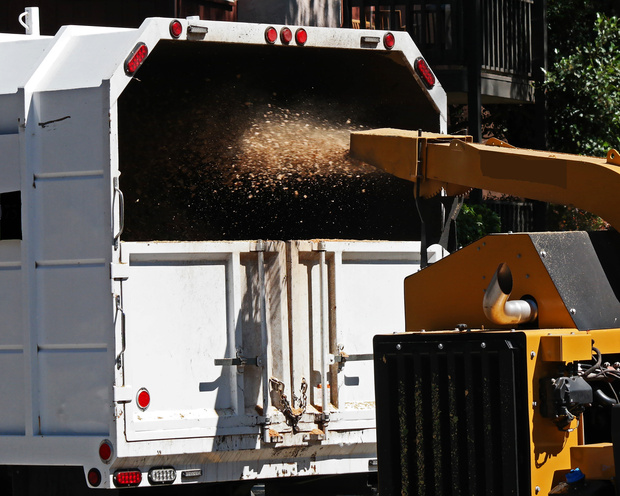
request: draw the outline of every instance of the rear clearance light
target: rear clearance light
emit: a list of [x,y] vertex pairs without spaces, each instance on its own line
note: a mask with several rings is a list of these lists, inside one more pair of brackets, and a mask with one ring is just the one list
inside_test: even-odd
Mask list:
[[138,43],[127,58],[124,65],[125,69],[125,73],[129,76],[133,76],[148,55],[148,50],[147,46],[143,43]]
[[183,29],[181,22],[177,20],[173,20],[170,24],[169,31],[170,29],[170,35],[175,39],[180,37],[182,33]]
[[436,83],[435,77],[430,68],[426,62],[421,56],[415,60],[414,65],[416,71],[421,78],[428,89],[432,89]]
[[384,45],[386,49],[391,49],[394,47],[395,43],[395,39],[394,35],[390,32],[389,32],[384,35],[383,40]]
[[273,44],[274,44],[278,37],[278,35],[277,30],[273,27],[268,27],[265,32],[265,38],[268,43]]
[[92,467],[89,471],[87,476],[89,484],[94,487],[98,487],[100,484],[102,479],[101,474],[98,469]]
[[137,486],[141,483],[142,479],[142,473],[138,470],[126,470],[122,471],[119,471],[114,474],[113,480],[115,485],[119,487],[130,487]]
[[283,27],[280,33],[280,38],[282,43],[284,44],[288,44],[292,41],[293,37],[292,31],[287,27]]
[[146,410],[148,407],[150,403],[150,394],[146,388],[142,388],[138,391],[136,399],[138,407],[142,410]]
[[297,44],[299,45],[303,45],[307,42],[308,36],[306,30],[302,28],[298,28],[295,34],[295,39]]
[[154,485],[165,484],[171,484],[175,481],[176,477],[176,470],[171,467],[162,467],[149,470],[148,477],[149,482]]
[[181,476],[184,478],[193,478],[202,476],[202,469],[188,469],[190,470],[185,470],[181,472]]
[[113,451],[111,443],[109,441],[105,440],[100,444],[99,451],[99,455],[102,461],[105,462],[109,462],[112,456]]

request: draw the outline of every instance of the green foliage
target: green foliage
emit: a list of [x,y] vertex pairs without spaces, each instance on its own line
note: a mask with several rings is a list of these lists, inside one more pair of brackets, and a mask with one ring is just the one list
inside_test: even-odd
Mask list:
[[563,231],[594,231],[605,230],[609,228],[609,224],[599,217],[593,214],[583,210],[562,205],[553,204],[549,204],[547,214],[547,223],[555,229]]
[[597,13],[595,23],[595,31],[593,41],[588,41],[582,46],[575,46],[573,52],[557,60],[549,70],[544,85],[548,100],[549,120],[549,140],[551,149],[564,152],[604,156],[610,148],[620,148],[620,23],[617,17],[607,17]]
[[578,48],[594,41],[596,34],[593,28],[598,12],[609,16],[613,14],[614,8],[614,0],[547,0],[548,41],[550,50],[549,59],[552,63],[562,57],[575,52]]
[[463,204],[462,208],[457,219],[457,236],[459,245],[464,246],[473,242],[490,233],[499,232],[501,229],[501,221],[499,215],[484,204]]

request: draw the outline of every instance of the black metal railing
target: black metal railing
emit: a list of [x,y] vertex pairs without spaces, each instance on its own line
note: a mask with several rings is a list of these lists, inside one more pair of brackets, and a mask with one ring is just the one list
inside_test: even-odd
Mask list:
[[532,12],[533,0],[481,0],[481,11],[483,18],[483,69],[516,75],[530,76],[532,72]]
[[534,218],[534,203],[527,201],[515,201],[501,200],[497,201],[487,200],[483,203],[500,216],[501,222],[501,232],[530,232],[535,231]]
[[[343,0],[343,27],[353,28],[407,30],[432,66],[466,66],[468,51],[473,48],[467,44],[468,36],[464,12],[467,3],[462,0]],[[480,0],[482,31],[482,70],[530,78],[532,71],[532,10],[534,0]]]

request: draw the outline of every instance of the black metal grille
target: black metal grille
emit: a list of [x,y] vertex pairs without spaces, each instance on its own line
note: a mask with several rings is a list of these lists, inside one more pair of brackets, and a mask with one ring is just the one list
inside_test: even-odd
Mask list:
[[[407,30],[433,68],[444,65],[467,65],[468,44],[467,25],[465,10],[473,8],[470,4],[461,0],[343,0],[343,27],[357,27],[375,29]],[[533,16],[533,0],[481,0],[480,9],[482,29],[482,66],[484,70],[523,77],[530,77],[532,72]]]
[[526,403],[520,380],[519,363],[521,333],[501,334],[466,333],[434,335],[428,333],[375,337],[375,362],[379,472],[379,491],[382,496],[395,495],[425,496],[454,495],[517,495],[527,488],[528,437],[527,411],[522,409]]

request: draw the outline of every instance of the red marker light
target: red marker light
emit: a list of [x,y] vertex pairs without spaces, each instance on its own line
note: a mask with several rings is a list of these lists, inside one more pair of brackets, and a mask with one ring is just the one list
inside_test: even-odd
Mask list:
[[436,83],[435,77],[430,68],[426,62],[421,56],[415,60],[414,65],[416,71],[421,78],[428,89],[432,89]]
[[170,34],[174,39],[179,38],[182,33],[183,29],[181,22],[177,20],[173,20],[170,24],[169,28],[170,32]]
[[94,487],[98,487],[100,485],[101,481],[101,474],[98,469],[94,468],[90,469],[87,475],[88,481],[89,484]]
[[383,40],[384,45],[386,49],[391,49],[394,47],[395,43],[395,39],[394,35],[390,32],[389,32],[384,35]]
[[265,38],[268,43],[273,44],[274,44],[277,39],[278,35],[276,29],[273,27],[268,27],[265,32]]
[[127,58],[124,65],[125,69],[125,73],[129,76],[133,76],[148,55],[148,50],[147,46],[143,43],[138,43]]
[[308,36],[306,30],[302,28],[298,28],[295,34],[296,43],[299,45],[303,45],[307,42]]
[[287,27],[282,28],[282,29],[280,33],[280,38],[283,44],[289,44],[292,40],[293,36],[292,31]]
[[140,409],[144,410],[149,407],[150,401],[150,395],[147,389],[143,388],[138,391],[137,398],[137,404]]
[[137,486],[141,483],[142,479],[142,473],[138,470],[129,470],[125,471],[119,471],[115,473],[113,478],[115,485],[120,486],[124,486],[128,487],[133,486]]
[[102,461],[107,462],[111,459],[113,450],[112,451],[112,446],[110,442],[106,440],[100,444],[99,451],[99,455]]

